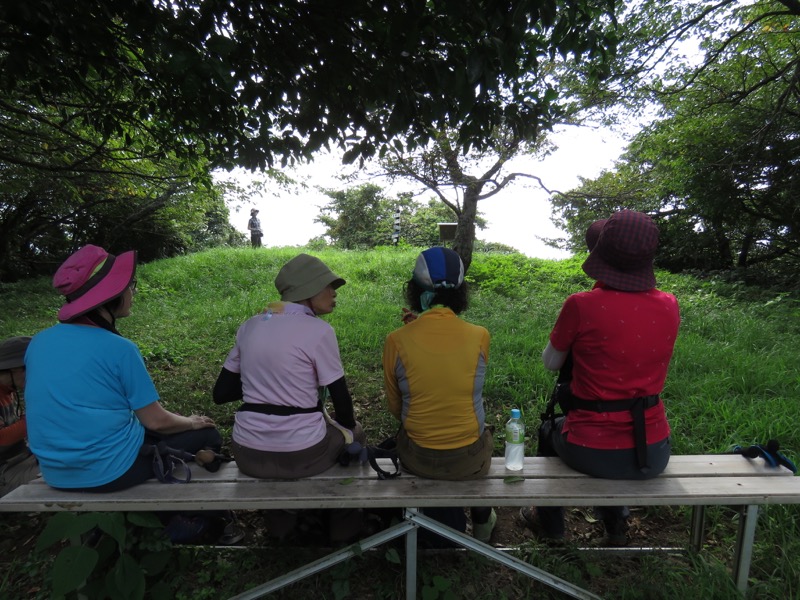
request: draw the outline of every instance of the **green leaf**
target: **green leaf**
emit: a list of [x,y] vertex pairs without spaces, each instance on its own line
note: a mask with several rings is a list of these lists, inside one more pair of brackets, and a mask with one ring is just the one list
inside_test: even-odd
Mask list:
[[504,480],[503,480],[505,484],[513,484],[525,481],[525,478],[521,476],[509,476],[504,478]]
[[54,515],[48,522],[44,530],[37,541],[37,550],[41,551],[58,541],[77,538],[92,529],[97,525],[99,513],[82,513],[78,515],[64,512]]
[[447,590],[452,586],[452,582],[448,579],[437,575],[433,577],[433,583],[435,588],[441,592]]
[[167,549],[162,551],[149,553],[142,557],[140,564],[143,570],[147,576],[153,576],[162,572],[168,566],[172,554],[171,550]]
[[334,598],[337,600],[342,600],[350,595],[350,588],[348,580],[335,580],[332,585],[332,590],[334,594]]
[[68,536],[67,532],[70,526],[74,523],[76,516],[74,513],[62,512],[51,516],[37,541],[36,550],[40,551],[49,547],[56,542],[66,539]]
[[150,587],[148,594],[152,600],[171,600],[174,596],[173,592],[168,584],[162,581],[160,581]]
[[119,544],[120,548],[124,548],[127,534],[125,515],[122,513],[98,513],[97,524],[100,529],[114,539]]
[[127,600],[140,600],[144,598],[146,585],[145,576],[140,566],[132,556],[126,553],[121,556],[114,568],[109,575],[113,578],[115,586],[120,592],[120,598]]
[[151,528],[162,529],[163,525],[155,513],[147,512],[130,512],[126,514],[127,520],[132,524],[137,526]]
[[339,485],[348,485],[352,484],[355,480],[356,479],[352,477],[341,480],[339,483]]
[[68,546],[59,553],[55,560],[52,573],[53,581],[53,595],[62,596],[77,589],[85,582],[97,563],[98,555],[95,550],[82,546]]
[[396,548],[390,548],[385,552],[385,557],[387,561],[393,564],[400,564],[401,562],[400,558],[399,553]]

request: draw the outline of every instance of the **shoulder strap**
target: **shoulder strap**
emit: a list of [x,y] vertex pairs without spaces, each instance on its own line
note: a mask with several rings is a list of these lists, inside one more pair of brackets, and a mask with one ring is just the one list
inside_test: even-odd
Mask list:
[[[395,448],[388,449],[377,446],[367,446],[367,458],[371,467],[377,472],[379,481],[399,477],[402,473],[400,472],[399,459]],[[381,468],[377,461],[378,458],[389,458],[394,466],[394,472],[389,472]]]

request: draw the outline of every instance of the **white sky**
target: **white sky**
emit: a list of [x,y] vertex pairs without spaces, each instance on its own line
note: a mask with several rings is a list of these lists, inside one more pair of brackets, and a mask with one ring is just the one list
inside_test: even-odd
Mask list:
[[[342,166],[336,158],[325,156],[311,164],[286,171],[290,177],[306,183],[307,188],[286,192],[271,184],[267,184],[268,191],[231,213],[231,223],[245,233],[250,208],[257,208],[264,233],[263,242],[265,246],[286,246],[303,245],[310,239],[323,233],[323,225],[313,222],[321,207],[330,200],[315,188],[319,186],[324,188],[343,189],[354,186],[361,182],[346,183],[336,178],[352,170],[352,166]],[[479,203],[479,209],[489,223],[487,229],[477,232],[478,238],[511,246],[531,257],[546,258],[564,258],[570,254],[546,246],[538,237],[557,237],[564,235],[550,222],[551,210],[548,195],[534,180],[517,180],[510,187]],[[566,191],[579,185],[579,177],[594,178],[605,169],[611,169],[624,148],[625,142],[621,136],[607,129],[593,129],[572,127],[559,130],[551,138],[557,149],[540,161],[527,157],[515,159],[510,169],[540,177],[546,187],[552,190]],[[392,186],[375,180],[391,195],[404,190],[417,191],[415,185],[398,183]],[[245,172],[221,173],[220,179],[235,177],[242,183],[254,177]],[[422,202],[434,196],[431,191],[416,198]]]

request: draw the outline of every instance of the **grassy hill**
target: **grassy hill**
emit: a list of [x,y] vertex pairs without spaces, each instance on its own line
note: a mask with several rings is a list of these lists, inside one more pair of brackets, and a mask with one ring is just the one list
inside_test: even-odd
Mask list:
[[[800,303],[795,296],[658,272],[659,287],[676,295],[681,306],[682,324],[664,395],[676,454],[728,452],[734,444],[764,443],[774,437],[796,463],[800,457],[800,427],[796,424],[800,386]],[[273,282],[278,269],[300,249],[219,249],[142,265],[138,271],[138,286],[131,317],[117,323],[121,332],[139,345],[167,408],[181,413],[200,412],[212,415],[229,441],[234,406],[214,406],[210,392],[239,324],[278,297]],[[521,408],[530,433],[534,432],[555,378],[541,365],[540,354],[565,296],[592,285],[580,268],[581,260],[547,261],[517,255],[477,254],[470,270],[471,305],[464,318],[488,328],[492,337],[485,395],[489,425],[501,426],[513,406]],[[385,410],[382,388],[381,353],[385,335],[400,325],[403,283],[409,278],[418,250],[387,248],[366,252],[312,251],[348,282],[339,291],[335,313],[324,317],[335,328],[358,417],[373,442],[395,432],[396,426]],[[597,578],[605,596],[619,598],[730,598],[733,591],[723,576],[729,548],[688,561],[628,559],[631,568],[604,579],[604,562],[582,556],[573,560],[599,562]],[[752,572],[754,598],[800,598],[800,511],[795,507],[766,507],[760,522]],[[0,337],[31,334],[54,323],[61,300],[45,278],[10,285],[0,284]],[[488,584],[499,569],[483,567],[470,572],[441,565],[434,567],[456,585],[475,584],[475,597],[482,597],[481,574]],[[502,579],[509,582],[505,597],[531,597],[525,583],[506,573]],[[320,575],[308,585],[330,598],[332,575]],[[546,566],[569,580],[573,558]],[[390,580],[400,580],[403,567],[380,562]],[[688,527],[688,512],[678,511],[671,514]],[[581,575],[592,579],[593,568],[584,568]],[[722,532],[722,544],[731,543],[727,530]],[[252,584],[265,574],[255,569]],[[499,597],[491,586],[484,597]],[[241,579],[231,592],[243,590]],[[190,597],[200,597],[194,585]]]

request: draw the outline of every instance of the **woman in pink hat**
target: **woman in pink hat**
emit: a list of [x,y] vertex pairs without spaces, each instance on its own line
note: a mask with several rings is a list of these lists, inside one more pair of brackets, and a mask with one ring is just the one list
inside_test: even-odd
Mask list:
[[67,300],[58,313],[59,323],[33,336],[26,355],[27,377],[26,394],[29,444],[39,461],[44,480],[54,488],[105,493],[128,488],[154,477],[153,458],[142,450],[158,443],[193,454],[202,449],[220,450],[222,439],[211,418],[198,415],[182,416],[166,410],[162,405],[137,346],[116,330],[117,319],[129,316],[135,288],[136,253],[131,251],[115,256],[96,246],[87,245],[70,256],[56,272],[52,284]]
[[[559,393],[559,401],[567,416],[543,421],[539,433],[539,456],[558,456],[572,468],[595,477],[611,479],[650,479],[662,473],[670,458],[670,431],[661,397],[680,322],[678,303],[673,295],[656,289],[653,261],[658,244],[658,227],[647,214],[623,209],[593,226],[594,230],[586,233],[591,251],[581,268],[597,282],[590,291],[573,294],[565,301],[542,355],[545,368],[560,370],[570,355],[573,362],[570,382]],[[521,515],[525,522],[546,538],[559,539],[565,536],[563,510],[558,507],[523,508]],[[608,545],[625,545],[627,541],[627,507],[599,507],[596,511],[605,525]]]

